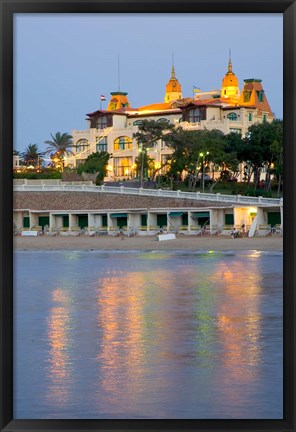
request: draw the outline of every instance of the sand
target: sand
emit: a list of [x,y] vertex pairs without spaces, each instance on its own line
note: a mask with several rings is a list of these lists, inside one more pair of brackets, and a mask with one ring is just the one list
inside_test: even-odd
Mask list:
[[123,238],[110,236],[102,236],[90,237],[86,235],[76,236],[61,236],[53,237],[45,235],[36,237],[14,237],[14,248],[18,250],[118,250],[197,250],[206,251],[210,250],[217,251],[242,250],[275,251],[283,251],[283,238],[280,236],[256,237],[250,238],[246,237],[234,239],[229,236],[202,236],[180,236],[172,240],[159,241],[153,236],[149,236],[145,237],[141,236]]

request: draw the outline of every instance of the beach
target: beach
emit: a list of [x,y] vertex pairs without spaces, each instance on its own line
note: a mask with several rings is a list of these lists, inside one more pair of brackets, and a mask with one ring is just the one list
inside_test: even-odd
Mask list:
[[86,235],[76,236],[59,236],[53,237],[45,235],[36,237],[14,237],[14,248],[18,250],[118,250],[122,251],[127,250],[206,250],[220,251],[239,250],[278,251],[283,251],[283,239],[281,236],[256,237],[245,237],[233,239],[229,236],[201,236],[180,236],[172,240],[158,241],[156,237],[152,236],[121,237],[103,236],[90,237]]

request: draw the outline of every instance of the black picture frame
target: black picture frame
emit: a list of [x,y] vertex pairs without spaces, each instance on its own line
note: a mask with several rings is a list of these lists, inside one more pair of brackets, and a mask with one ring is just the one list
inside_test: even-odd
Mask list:
[[[295,90],[296,62],[295,51],[296,7],[295,0],[251,0],[247,1],[231,0],[122,0],[7,0],[0,0],[1,58],[0,76],[1,88],[1,116],[0,131],[1,135],[0,158],[0,197],[1,201],[0,232],[1,259],[0,264],[1,286],[1,329],[0,350],[1,372],[0,431],[80,431],[97,430],[102,432],[107,430],[118,431],[180,431],[223,431],[292,431],[296,430],[295,381],[296,374],[295,337],[295,319],[296,315],[295,300],[295,222],[294,218],[296,201],[295,150],[296,141],[295,132],[295,105],[296,97]],[[187,13],[194,12],[233,13],[282,13],[284,22],[284,161],[285,172],[284,193],[285,204],[284,209],[284,390],[284,420],[92,420],[13,420],[13,239],[12,234],[13,228],[12,215],[13,205],[12,182],[13,102],[13,14],[18,13],[86,13],[114,12],[123,13]]]

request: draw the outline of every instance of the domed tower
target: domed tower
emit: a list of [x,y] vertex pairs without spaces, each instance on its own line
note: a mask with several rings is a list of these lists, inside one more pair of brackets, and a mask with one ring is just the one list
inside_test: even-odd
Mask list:
[[231,56],[229,56],[228,69],[228,70],[224,77],[222,81],[221,96],[221,98],[224,98],[229,99],[234,101],[238,101],[240,96],[240,92],[239,88],[238,79],[232,70],[232,65]]
[[181,99],[182,99],[182,91],[181,86],[175,75],[175,70],[173,65],[172,68],[172,73],[171,77],[166,86],[166,91],[164,99],[164,102],[167,103]]

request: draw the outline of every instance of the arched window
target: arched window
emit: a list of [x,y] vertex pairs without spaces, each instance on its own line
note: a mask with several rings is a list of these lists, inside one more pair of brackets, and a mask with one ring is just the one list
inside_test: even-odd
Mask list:
[[228,114],[227,117],[230,121],[237,121],[238,117],[238,115],[236,113],[232,112]]
[[116,138],[114,142],[114,150],[125,150],[132,149],[132,140],[130,137],[126,136],[121,136],[117,138]]
[[157,120],[157,123],[161,123],[170,124],[170,121],[167,119],[165,118],[161,118]]
[[79,153],[85,151],[89,145],[88,141],[85,139],[80,139],[76,144],[76,153]]

